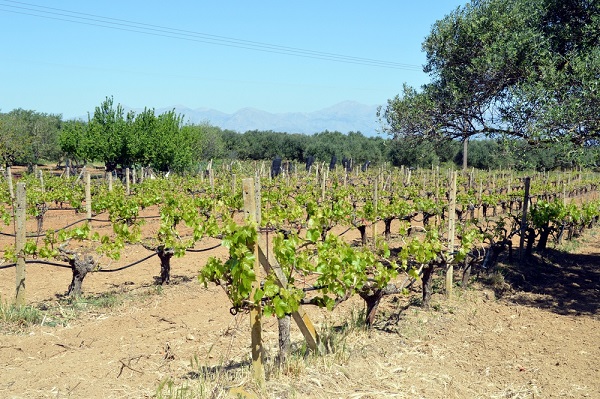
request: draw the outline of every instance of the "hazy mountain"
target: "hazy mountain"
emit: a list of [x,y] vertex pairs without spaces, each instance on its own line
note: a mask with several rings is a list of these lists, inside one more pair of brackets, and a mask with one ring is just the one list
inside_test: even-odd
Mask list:
[[371,106],[352,101],[345,101],[328,108],[308,113],[295,112],[289,113],[272,113],[252,108],[243,108],[232,114],[224,113],[213,109],[201,108],[193,109],[180,105],[156,109],[156,115],[172,109],[184,116],[184,121],[196,124],[206,122],[224,129],[228,129],[244,133],[249,130],[254,130],[312,134],[326,130],[347,133],[351,131],[359,131],[366,136],[375,136],[379,128],[376,115],[377,106]]

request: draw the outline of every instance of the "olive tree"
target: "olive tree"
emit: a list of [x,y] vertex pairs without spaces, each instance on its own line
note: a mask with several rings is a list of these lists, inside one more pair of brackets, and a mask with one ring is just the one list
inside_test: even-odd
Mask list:
[[7,166],[14,164],[32,165],[38,163],[43,159],[54,161],[60,157],[60,149],[58,143],[58,136],[62,121],[61,115],[49,114],[19,108],[4,114],[0,114],[0,157],[3,163]]
[[[581,144],[600,137],[600,127],[596,110],[600,104],[597,89],[600,78],[600,2],[585,0],[474,0],[463,7],[459,7],[435,24],[422,45],[428,59],[424,69],[432,79],[418,90],[405,85],[401,94],[389,100],[387,106],[378,110],[384,130],[395,136],[415,137],[424,140],[439,140],[458,139],[466,143],[469,138],[477,135],[488,136],[502,135],[523,139],[529,143],[560,140]],[[466,160],[466,147],[463,151]]]

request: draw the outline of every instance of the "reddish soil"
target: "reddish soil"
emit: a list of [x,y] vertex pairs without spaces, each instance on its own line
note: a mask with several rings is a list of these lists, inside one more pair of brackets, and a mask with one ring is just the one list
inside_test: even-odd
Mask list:
[[[435,293],[431,310],[425,311],[418,307],[419,289],[410,294],[386,297],[372,331],[351,327],[364,306],[359,298],[350,300],[330,314],[314,308],[306,309],[336,352],[320,357],[294,357],[284,370],[267,369],[268,381],[259,389],[249,376],[248,365],[250,349],[249,318],[247,314],[230,315],[228,299],[218,286],[202,287],[197,280],[198,271],[210,256],[225,256],[223,248],[172,259],[172,284],[161,288],[154,284],[161,268],[157,257],[117,273],[91,273],[83,283],[84,296],[75,311],[62,296],[71,280],[71,270],[33,263],[27,266],[27,303],[46,311],[47,319],[38,326],[18,328],[10,324],[0,325],[0,398],[154,398],[162,381],[164,397],[175,397],[179,387],[180,397],[349,398],[600,398],[600,241],[590,234],[568,255],[552,249],[532,261],[525,273],[505,265],[502,278],[499,274],[470,289],[458,289],[450,301]],[[264,322],[264,337],[269,365],[277,350],[277,321],[271,317]],[[0,270],[0,295],[5,302],[14,298],[14,268]],[[67,211],[51,211],[46,218],[44,228],[60,227],[81,216]],[[110,268],[126,265],[150,253],[139,246],[127,250],[120,261],[101,265]],[[92,304],[103,298],[114,301],[111,306],[99,307]],[[213,246],[219,241],[207,238],[197,248]],[[295,346],[302,346],[301,335],[293,328]],[[184,397],[181,386],[190,389]],[[9,238],[0,239],[2,248]],[[154,228],[150,221],[145,229]]]

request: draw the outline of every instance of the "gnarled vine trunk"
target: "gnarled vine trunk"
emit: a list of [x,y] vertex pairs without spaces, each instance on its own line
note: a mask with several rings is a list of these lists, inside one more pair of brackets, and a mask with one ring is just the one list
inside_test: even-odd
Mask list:
[[361,242],[364,247],[367,243],[366,225],[362,225],[357,227],[360,233],[361,237]]
[[70,296],[77,296],[81,295],[81,289],[83,281],[86,275],[96,267],[97,261],[90,255],[81,256],[81,255],[76,253],[73,257],[69,258],[68,261],[72,269],[72,279],[71,283],[68,288],[67,295]]
[[369,290],[366,292],[360,292],[359,294],[366,304],[366,314],[365,319],[367,327],[371,327],[374,323],[377,310],[380,302],[383,296],[383,289],[375,289],[373,290]]
[[174,250],[170,248],[166,248],[163,246],[159,246],[156,250],[161,262],[160,283],[162,285],[169,284],[170,280],[170,267],[171,269],[170,261],[174,254]]
[[391,224],[394,219],[395,218],[385,218],[384,220],[384,224],[385,228],[384,229],[384,233],[386,241],[389,241],[391,238]]
[[278,321],[279,337],[278,341],[279,345],[279,354],[277,359],[278,365],[283,365],[287,360],[291,350],[291,340],[290,335],[291,319],[291,315],[286,315],[282,318],[279,318]]
[[429,309],[432,292],[432,277],[434,270],[435,262],[431,262],[424,267],[423,266],[422,277],[421,275],[422,281],[422,307],[425,309]]

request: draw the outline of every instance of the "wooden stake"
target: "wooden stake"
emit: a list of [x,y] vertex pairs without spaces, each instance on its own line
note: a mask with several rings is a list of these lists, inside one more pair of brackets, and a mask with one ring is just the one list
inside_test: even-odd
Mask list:
[[525,189],[524,198],[522,207],[523,211],[521,222],[521,227],[520,225],[521,232],[519,248],[519,260],[522,265],[524,258],[524,248],[525,236],[527,228],[527,214],[529,201],[530,181],[530,177],[525,177]]
[[[449,213],[448,217],[449,221],[448,240],[448,247],[449,259],[453,259],[454,246],[455,238],[456,202],[457,180],[457,172],[453,172],[451,179],[451,187],[450,196]],[[453,266],[450,262],[447,267],[446,278],[446,286],[445,293],[447,298],[452,297],[453,281]]]
[[[377,177],[374,181],[373,202],[374,215],[377,215],[378,201],[378,186],[379,186],[378,182],[378,178]],[[376,242],[377,231],[377,227],[376,220],[374,220],[372,226],[373,247],[375,248]]]
[[86,208],[87,218],[88,220],[92,218],[92,213],[91,192],[91,179],[90,172],[86,170],[85,175],[85,194]]
[[6,176],[8,184],[10,198],[13,200],[15,199],[15,195],[13,185],[12,174],[10,166],[6,168]]
[[262,219],[262,212],[261,208],[262,200],[262,191],[260,178],[256,178],[254,185],[255,207],[255,219],[256,223],[260,226]]
[[109,192],[112,192],[113,190],[113,177],[112,172],[108,172],[108,188]]
[[325,200],[325,191],[326,185],[327,175],[324,168],[323,169],[321,185],[321,202],[324,202]]
[[43,194],[45,191],[45,186],[44,181],[43,172],[40,168],[38,171],[38,176],[40,181],[41,191]]
[[[306,340],[308,347],[312,350],[320,354],[324,353],[324,348],[321,342],[320,342],[318,334],[313,324],[305,310],[300,305],[298,310],[292,313],[292,316]],[[279,285],[283,287],[287,286],[287,279],[280,266],[271,254],[267,257],[263,248],[267,247],[265,242],[261,242],[259,246],[259,259],[267,274],[273,271]]]
[[25,305],[25,290],[26,286],[25,282],[26,278],[26,267],[24,251],[26,240],[26,228],[25,224],[26,220],[26,198],[25,183],[19,182],[17,185],[16,210],[15,214],[16,224],[16,244],[15,248],[17,256],[16,269],[16,289],[15,304],[20,307]]
[[[262,310],[260,305],[254,305],[250,311],[251,341],[252,362],[253,374],[256,381],[260,384],[264,383],[265,377],[263,362],[264,354],[264,349],[262,343]],[[243,189],[244,211],[247,220],[256,222],[256,199],[254,179],[250,178],[242,179]],[[254,268],[256,279],[252,285],[252,292],[250,298],[254,298],[255,292],[259,287],[260,265],[259,261],[258,242],[254,246],[255,261]]]

